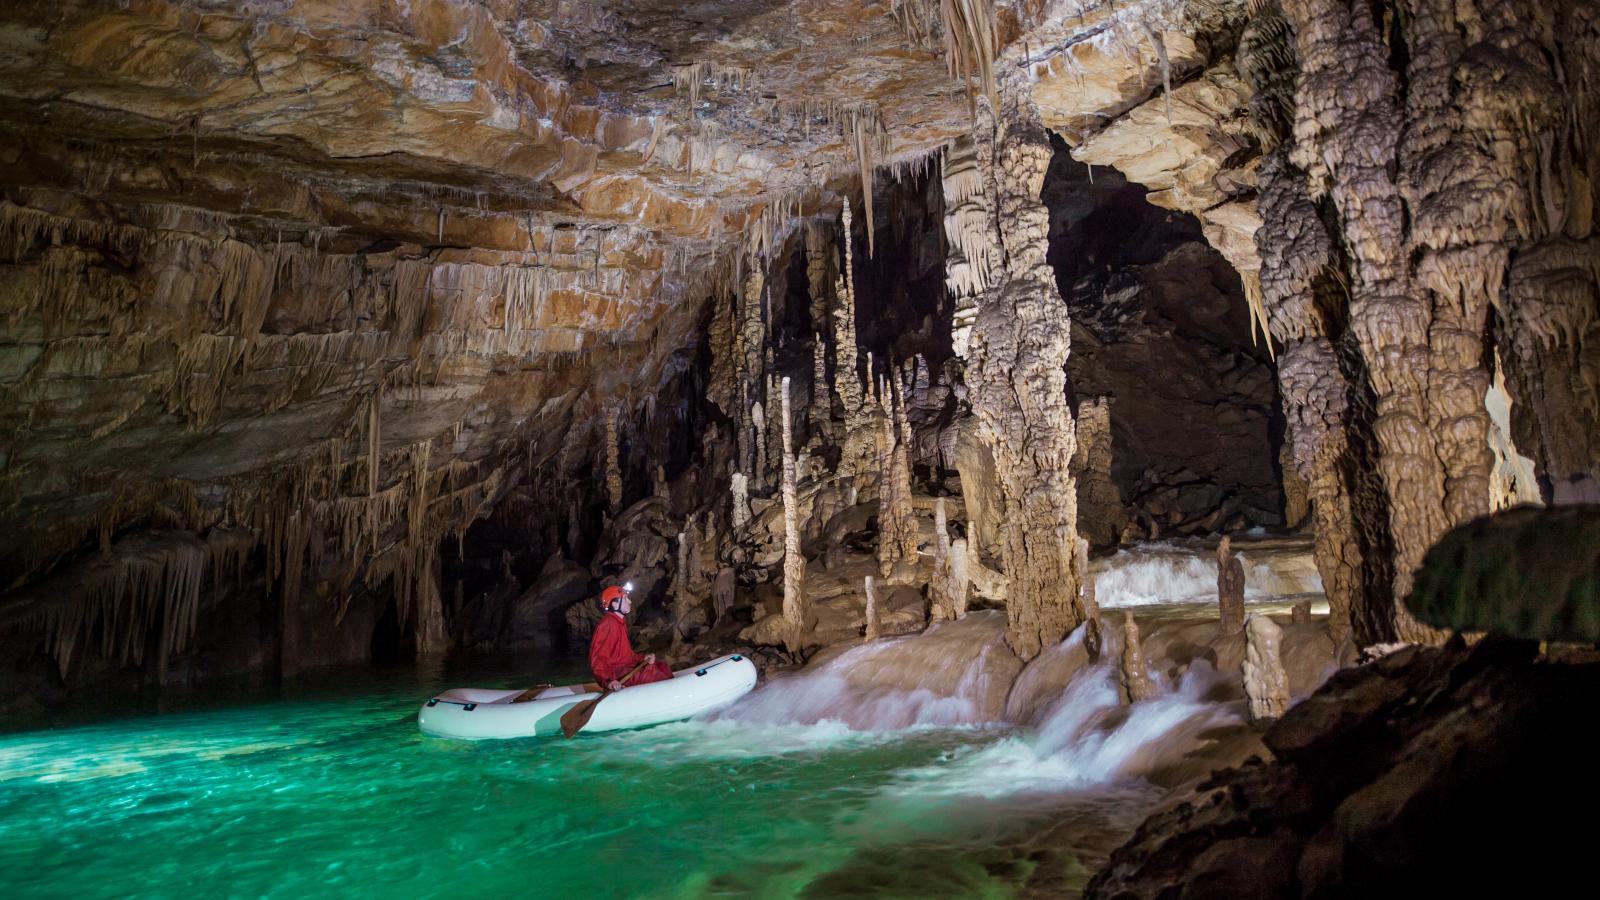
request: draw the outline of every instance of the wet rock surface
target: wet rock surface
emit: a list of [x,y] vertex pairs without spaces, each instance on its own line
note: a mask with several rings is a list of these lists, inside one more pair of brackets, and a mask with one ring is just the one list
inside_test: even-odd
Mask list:
[[1583,834],[1558,809],[1586,807],[1600,797],[1600,784],[1581,739],[1584,713],[1600,694],[1600,664],[1556,662],[1538,656],[1536,644],[1490,638],[1470,649],[1458,641],[1441,649],[1411,647],[1332,677],[1322,689],[1293,708],[1263,736],[1273,760],[1217,773],[1185,800],[1148,820],[1090,884],[1085,896],[1100,898],[1259,896],[1288,897],[1394,895],[1457,890],[1475,895],[1495,883],[1532,891],[1549,889],[1587,870]]

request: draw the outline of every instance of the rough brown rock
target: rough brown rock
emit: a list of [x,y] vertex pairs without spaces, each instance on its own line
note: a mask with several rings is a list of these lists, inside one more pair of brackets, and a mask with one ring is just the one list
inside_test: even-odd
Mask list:
[[[1515,890],[1556,891],[1584,868],[1581,838],[1551,806],[1552,798],[1585,805],[1600,797],[1600,784],[1577,736],[1581,709],[1600,691],[1600,667],[1534,659],[1535,646],[1486,640],[1476,647],[1412,648],[1336,674],[1321,690],[1289,711],[1264,737],[1275,759],[1217,773],[1185,800],[1148,819],[1087,887],[1087,898],[1209,896],[1214,889],[1239,886],[1251,896],[1308,897],[1368,895],[1371,891],[1481,893],[1486,884],[1516,884]],[[1530,871],[1525,862],[1536,857],[1547,863]]]

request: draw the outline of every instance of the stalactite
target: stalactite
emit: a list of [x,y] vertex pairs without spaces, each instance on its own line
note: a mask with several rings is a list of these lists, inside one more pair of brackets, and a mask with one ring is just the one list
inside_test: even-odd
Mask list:
[[874,152],[876,133],[881,127],[874,107],[871,116],[863,112],[851,114],[848,132],[858,166],[858,171],[862,187],[864,223],[868,239],[868,257],[871,258],[875,251],[875,221],[873,201],[874,186],[873,177],[875,166]]
[[801,538],[798,503],[796,492],[796,469],[791,424],[792,420],[789,389],[790,379],[786,376],[781,382],[782,497],[784,517],[783,602],[783,613],[786,623],[786,645],[791,652],[798,650],[802,644],[802,632],[805,620],[804,575],[805,560],[801,552]]
[[676,91],[688,94],[691,112],[698,106],[702,89],[708,83],[718,91],[747,93],[754,90],[756,83],[756,76],[753,70],[743,67],[726,65],[706,60],[697,60],[690,63],[672,66],[669,69]]
[[82,650],[93,645],[103,658],[141,666],[153,637],[155,654],[154,673],[162,675],[172,654],[182,652],[194,635],[200,610],[206,599],[202,589],[207,573],[218,586],[226,579],[238,580],[257,540],[247,529],[216,528],[202,538],[189,531],[148,532],[118,541],[99,557],[65,575],[49,579],[14,597],[7,616],[27,627],[42,626],[47,649],[64,679]]
[[940,0],[940,16],[944,38],[944,52],[948,73],[968,85],[969,104],[973,95],[968,77],[977,76],[982,94],[992,103],[997,105],[996,77],[994,71],[994,60],[997,50],[997,33],[992,0]]
[[615,407],[608,407],[605,414],[605,479],[609,512],[613,517],[622,511],[623,489],[619,460],[620,452],[617,420],[619,413]]
[[1290,696],[1287,676],[1283,667],[1280,648],[1282,629],[1266,615],[1252,614],[1246,622],[1247,647],[1243,668],[1245,691],[1249,699],[1250,719],[1258,723],[1270,723],[1282,717],[1289,707]]
[[944,222],[947,246],[946,286],[955,303],[952,317],[952,347],[957,358],[966,359],[979,298],[987,290],[1003,265],[1003,261],[994,214],[992,181],[994,124],[990,108],[986,105],[980,109],[978,122],[972,134],[958,137],[947,146],[942,174],[942,186],[946,211]]
[[367,476],[367,492],[369,497],[377,496],[380,477],[381,453],[381,391],[374,391],[368,401],[367,458],[366,462]]
[[1077,508],[1075,483],[1069,469],[1075,446],[1073,417],[1066,403],[1065,366],[1070,343],[1067,313],[1047,261],[1048,213],[1038,200],[1051,150],[1021,78],[1009,77],[1004,84],[1003,134],[996,171],[1002,240],[1008,255],[1004,282],[982,299],[972,338],[969,394],[980,438],[993,457],[1002,500],[1004,564],[1010,579],[1007,602],[1009,646],[1026,661],[1060,640],[1083,620],[1075,555]]

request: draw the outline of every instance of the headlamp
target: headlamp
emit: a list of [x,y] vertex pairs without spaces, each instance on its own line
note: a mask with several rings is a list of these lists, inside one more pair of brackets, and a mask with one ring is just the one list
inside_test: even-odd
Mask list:
[[623,591],[629,593],[633,590],[633,586],[631,582],[626,582],[622,587]]

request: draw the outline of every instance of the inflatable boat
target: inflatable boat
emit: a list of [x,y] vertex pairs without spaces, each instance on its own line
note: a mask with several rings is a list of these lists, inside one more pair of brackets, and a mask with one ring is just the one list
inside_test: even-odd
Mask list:
[[[602,696],[593,683],[545,688],[526,702],[511,702],[524,691],[465,688],[452,689],[428,699],[418,713],[420,731],[431,736],[471,740],[560,735],[560,717],[576,704]],[[610,694],[596,708],[582,732],[590,733],[641,727],[684,719],[725,707],[752,690],[756,682],[756,666],[742,655],[728,655],[695,667],[676,671],[671,679],[632,687]]]

